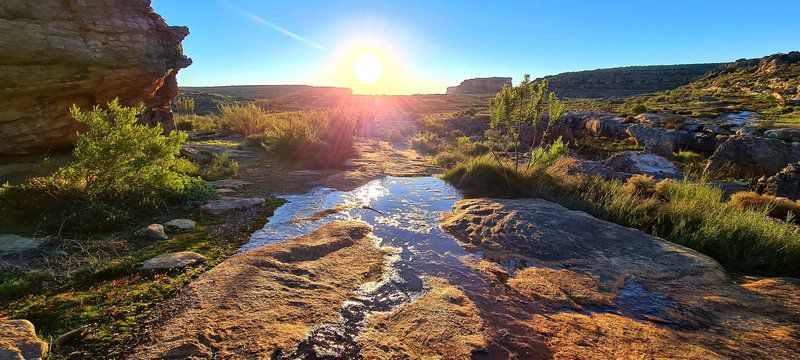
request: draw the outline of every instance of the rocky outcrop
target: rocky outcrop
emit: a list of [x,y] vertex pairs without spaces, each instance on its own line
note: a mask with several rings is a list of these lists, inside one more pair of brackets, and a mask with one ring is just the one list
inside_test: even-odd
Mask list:
[[759,193],[788,198],[792,200],[800,200],[800,163],[795,163],[789,165],[773,176],[760,178],[755,189]]
[[789,143],[775,139],[738,134],[732,137],[718,147],[710,160],[705,170],[711,173],[721,173],[743,178],[752,176],[773,175],[782,169],[788,164],[800,161],[800,143]]
[[529,317],[504,319],[516,326],[544,334],[552,354],[548,358],[668,358],[794,358],[800,341],[796,336],[779,334],[777,328],[793,333],[800,325],[800,281],[788,278],[768,279],[741,284],[734,283],[716,261],[695,251],[639,231],[597,219],[583,212],[572,211],[542,199],[470,199],[456,202],[453,212],[443,218],[442,225],[468,248],[480,252],[474,267],[496,281],[496,293],[514,293],[520,295],[510,300],[499,298],[497,306],[506,306],[510,303],[541,310]]
[[168,253],[156,256],[147,260],[142,263],[142,269],[147,270],[166,269],[181,268],[193,265],[205,263],[206,258],[198,253],[187,251],[182,252]]
[[605,165],[621,173],[649,175],[658,180],[669,178],[674,179],[680,179],[684,176],[677,167],[666,158],[654,154],[630,151],[625,151],[606,160]]
[[170,104],[178,91],[176,77],[178,70],[191,64],[191,60],[183,55],[181,42],[188,33],[187,27],[169,26],[150,6],[150,0],[110,0],[106,1],[5,1],[0,4],[0,94],[0,153],[11,154],[38,153],[53,147],[69,146],[79,126],[69,114],[69,107],[74,104],[85,109],[97,104],[103,104],[117,97],[126,105],[144,103],[147,108],[141,120],[146,124],[162,123],[167,128],[174,128]]
[[48,351],[48,345],[37,337],[35,331],[33,324],[26,320],[12,320],[0,319],[0,351],[0,359],[13,359],[32,360],[41,359],[45,357]]
[[487,94],[499,92],[505,85],[512,85],[512,78],[508,77],[491,77],[487,78],[478,78],[463,80],[460,85],[447,88],[446,94]]
[[640,66],[622,67],[563,73],[544,77],[550,81],[549,88],[561,97],[584,98],[597,98],[620,97],[642,94],[674,89],[686,84],[712,70],[718,68],[721,64],[714,63],[710,64],[699,64]]
[[219,198],[201,207],[201,211],[205,214],[215,216],[239,210],[246,210],[264,204],[265,200],[264,198],[255,197],[247,198],[236,197],[220,196]]

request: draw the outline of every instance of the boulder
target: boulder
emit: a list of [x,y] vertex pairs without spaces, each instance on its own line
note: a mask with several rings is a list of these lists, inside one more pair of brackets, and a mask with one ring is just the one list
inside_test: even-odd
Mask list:
[[756,186],[756,191],[759,193],[788,198],[792,200],[800,200],[800,163],[794,163],[789,165],[773,176],[760,178]]
[[464,80],[458,86],[448,87],[445,94],[484,94],[497,93],[506,85],[512,86],[512,78],[508,77],[489,77],[487,78],[476,78]]
[[162,225],[168,229],[175,231],[187,231],[192,230],[196,226],[196,222],[190,219],[174,219]]
[[738,181],[725,181],[713,180],[708,183],[722,190],[723,194],[723,198],[726,200],[730,198],[734,194],[741,192],[748,191],[750,187],[746,183]]
[[618,172],[649,175],[659,180],[667,178],[676,179],[683,179],[683,174],[674,164],[664,157],[648,153],[631,151],[627,151],[620,154],[615,155],[605,161],[605,165],[613,169]]
[[160,224],[151,224],[141,229],[137,233],[137,235],[145,239],[160,240],[168,239],[168,237],[165,233],[164,227]]
[[0,255],[14,253],[18,253],[39,248],[45,241],[45,238],[31,238],[13,234],[0,234]]
[[740,133],[731,137],[719,146],[709,160],[706,170],[711,173],[720,173],[742,178],[753,176],[773,175],[791,163],[800,162],[800,143],[787,143],[777,139],[751,136]]
[[636,140],[637,144],[641,145],[649,152],[663,156],[669,156],[678,149],[676,132],[648,125],[640,125],[636,124],[628,127],[626,131],[628,135]]
[[148,124],[162,123],[166,129],[174,129],[170,104],[178,91],[176,76],[178,70],[191,65],[191,60],[183,55],[181,42],[188,33],[188,28],[170,26],[151,8],[149,0],[124,1],[120,0],[100,1],[0,1],[0,85],[0,154],[41,153],[53,147],[66,147],[70,145],[79,126],[69,114],[69,107],[74,104],[84,109],[119,98],[123,105],[146,104],[146,109],[141,121]]
[[615,140],[623,140],[628,137],[627,128],[630,126],[625,119],[617,115],[589,113],[585,114],[578,113],[575,115],[579,117],[583,116],[587,118],[584,124],[584,128],[591,135],[604,137]]
[[48,351],[48,344],[37,337],[33,324],[26,320],[16,320],[0,319],[0,351],[0,359],[19,359],[26,360],[41,359],[45,357]]
[[236,210],[244,210],[261,205],[265,202],[264,198],[253,197],[249,198],[233,197],[222,196],[215,200],[201,207],[201,211],[206,214],[216,216]]
[[794,142],[800,142],[800,128],[783,128],[781,129],[776,129],[768,130],[764,132],[764,136],[785,141]]
[[700,358],[795,358],[800,341],[796,336],[760,336],[756,334],[775,334],[776,329],[796,329],[800,324],[800,280],[785,278],[733,281],[716,261],[698,252],[640,231],[597,219],[583,212],[573,211],[542,199],[467,199],[456,202],[453,212],[442,217],[441,225],[478,256],[470,266],[494,281],[496,291],[511,295],[509,300],[498,296],[492,308],[515,305],[538,312],[526,318],[507,316],[502,320],[522,328],[532,328],[547,339],[552,358],[681,358],[690,353]]
[[141,268],[146,270],[155,269],[163,269],[180,268],[192,265],[201,264],[205,262],[206,258],[198,253],[185,251],[187,252],[178,252],[162,254],[144,261]]

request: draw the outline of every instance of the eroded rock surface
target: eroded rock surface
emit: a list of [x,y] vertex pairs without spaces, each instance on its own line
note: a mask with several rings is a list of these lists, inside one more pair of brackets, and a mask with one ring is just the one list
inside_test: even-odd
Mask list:
[[33,324],[26,320],[10,320],[0,319],[0,351],[0,359],[15,359],[32,360],[44,358],[48,351],[48,345],[37,337],[35,331]]
[[151,341],[136,350],[131,358],[138,359],[191,358],[279,358],[290,353],[315,325],[325,322],[336,323],[343,303],[361,284],[380,279],[384,260],[384,252],[375,246],[369,236],[371,229],[365,222],[331,222],[310,234],[290,241],[275,243],[234,256],[205,273],[185,288],[172,304],[176,314],[153,331]]
[[605,161],[605,165],[619,172],[633,174],[640,174],[649,175],[657,179],[664,179],[666,178],[679,179],[684,176],[677,167],[666,158],[653,154],[631,151],[627,151],[614,156]]
[[243,210],[258,206],[265,202],[265,198],[254,197],[246,198],[236,197],[220,196],[219,198],[205,205],[203,205],[201,209],[203,213],[215,216],[237,210]]
[[760,193],[797,200],[800,199],[800,163],[795,163],[789,165],[773,176],[760,178],[756,186],[756,190]]
[[[582,212],[572,211],[541,199],[498,200],[492,199],[470,199],[457,202],[452,213],[443,218],[442,225],[469,248],[481,252],[483,258],[471,265],[496,280],[498,293],[517,293],[531,306],[547,305],[545,312],[525,318],[506,319],[545,337],[554,358],[792,358],[800,344],[800,288],[796,279],[769,279],[738,285],[729,278],[717,262],[697,252],[639,231],[596,219]],[[498,263],[509,263],[515,266],[501,268]]]
[[41,1],[0,1],[0,106],[0,153],[13,154],[38,153],[53,147],[61,147],[70,145],[78,126],[69,114],[69,108],[73,103],[84,109],[97,104],[104,104],[118,96],[124,105],[143,103],[148,107],[142,119],[145,123],[162,123],[167,128],[174,128],[169,104],[177,94],[176,75],[179,69],[187,67],[192,61],[182,54],[181,40],[189,33],[186,27],[169,26],[150,6],[150,0],[66,1],[45,0]]
[[180,252],[162,254],[147,260],[142,263],[142,269],[148,270],[153,269],[163,269],[180,268],[192,265],[201,264],[207,261],[205,257],[197,253],[188,251]]

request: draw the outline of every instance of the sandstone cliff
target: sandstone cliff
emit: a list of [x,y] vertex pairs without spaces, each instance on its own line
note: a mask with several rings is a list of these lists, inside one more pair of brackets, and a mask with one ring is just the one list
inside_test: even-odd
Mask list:
[[482,94],[495,93],[501,90],[505,84],[512,85],[512,79],[509,77],[492,77],[488,78],[478,78],[463,80],[460,85],[447,88],[446,94]]
[[43,0],[39,1],[0,1],[0,110],[0,153],[11,154],[38,153],[50,148],[69,146],[79,125],[67,113],[72,103],[85,108],[119,97],[124,104],[144,103],[148,108],[141,121],[147,123],[162,122],[166,128],[174,127],[169,103],[177,93],[176,73],[191,64],[191,60],[183,55],[181,42],[188,33],[188,28],[169,26],[150,6],[150,0],[70,1]]
[[653,66],[635,66],[570,72],[544,77],[550,81],[550,89],[561,97],[586,98],[622,97],[674,89],[680,86],[685,85],[711,71],[717,68],[722,64],[711,63],[709,64],[663,65]]

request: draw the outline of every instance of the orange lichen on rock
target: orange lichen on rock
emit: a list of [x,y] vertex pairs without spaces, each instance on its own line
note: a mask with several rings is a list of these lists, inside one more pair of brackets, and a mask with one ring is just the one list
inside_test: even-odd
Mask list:
[[402,306],[389,313],[374,315],[367,320],[367,327],[359,338],[364,358],[369,359],[467,359],[476,351],[486,348],[486,342],[483,332],[484,325],[477,307],[462,291],[451,285],[445,280],[437,278],[430,278],[426,281],[431,290],[413,302]]
[[155,329],[151,341],[138,349],[132,357],[138,359],[207,357],[230,358],[268,358],[273,354],[286,354],[291,352],[306,335],[311,327],[326,322],[336,322],[343,303],[361,284],[381,278],[385,252],[375,245],[370,237],[371,227],[363,222],[334,222],[325,225],[308,235],[288,241],[272,244],[234,256],[201,276],[187,287],[170,305],[177,313]]
[[581,306],[605,306],[612,305],[615,294],[602,290],[597,280],[590,276],[564,269],[557,270],[544,267],[530,267],[517,272],[514,277],[508,280],[508,285],[525,296],[544,302],[551,306],[562,307],[568,307],[579,310]]

